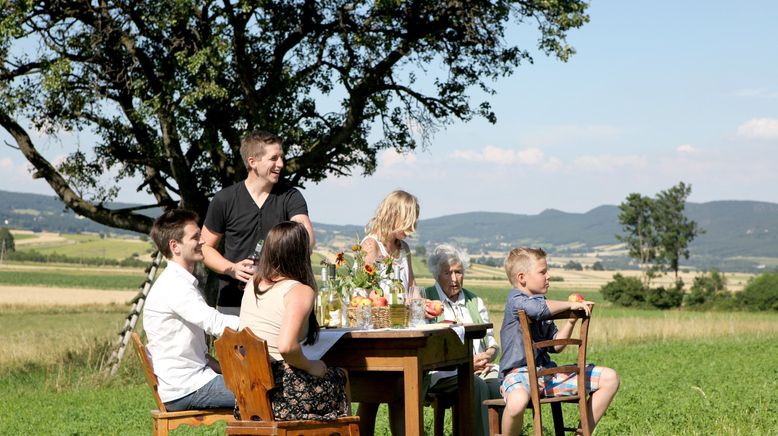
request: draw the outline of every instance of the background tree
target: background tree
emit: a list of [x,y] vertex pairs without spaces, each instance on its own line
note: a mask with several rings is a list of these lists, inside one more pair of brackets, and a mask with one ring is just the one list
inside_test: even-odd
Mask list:
[[619,240],[625,242],[630,256],[638,260],[644,273],[644,284],[648,289],[651,279],[657,271],[664,271],[668,269],[674,272],[676,283],[678,279],[679,262],[681,257],[689,258],[688,246],[695,237],[705,231],[696,222],[688,219],[684,213],[686,199],[691,191],[691,186],[680,182],[669,189],[658,193],[654,199],[635,193],[629,195],[625,201],[619,205],[620,212],[618,217],[625,234],[615,236]]
[[725,275],[716,270],[712,270],[710,273],[700,275],[695,277],[691,286],[689,293],[685,295],[684,300],[686,307],[693,308],[707,308],[724,300],[728,300],[732,298],[732,294],[727,290],[726,285],[727,280]]
[[617,240],[624,242],[628,250],[628,255],[638,261],[643,274],[643,286],[647,288],[653,275],[655,266],[653,263],[656,259],[659,240],[654,223],[654,201],[650,198],[633,192],[619,206],[620,211],[618,216],[619,222],[622,226],[623,235],[616,235]]
[[583,268],[582,264],[573,260],[569,260],[563,267],[563,269],[568,270],[582,271],[584,269]]
[[678,184],[657,194],[653,209],[654,223],[659,240],[658,245],[659,257],[664,260],[674,274],[676,282],[678,279],[679,261],[681,257],[688,259],[689,255],[688,246],[697,235],[704,233],[703,229],[694,221],[688,219],[684,214],[686,199],[691,191],[691,186],[680,182]]
[[[287,140],[285,176],[297,186],[360,169],[365,175],[375,171],[377,151],[391,147],[403,153],[425,145],[440,126],[481,116],[494,123],[496,117],[487,101],[471,102],[467,92],[474,88],[493,94],[489,83],[510,73],[523,62],[532,62],[530,47],[509,43],[505,36],[510,25],[528,23],[538,28],[537,49],[564,62],[574,51],[566,42],[567,32],[588,22],[584,0],[510,1],[380,1],[370,0],[317,2],[313,0],[254,2],[171,0],[144,1],[108,0],[0,1],[0,124],[13,138],[15,145],[70,209],[83,216],[109,226],[147,233],[153,220],[139,213],[140,208],[182,206],[204,214],[211,193],[246,177],[238,151],[240,137],[245,130],[257,127],[283,135]],[[28,132],[31,127],[39,134],[54,136],[71,131],[88,132],[98,139],[80,146],[56,166],[42,155]],[[136,188],[153,194],[154,203],[129,209],[110,209],[105,203],[117,196],[117,181],[135,176],[143,179]]]

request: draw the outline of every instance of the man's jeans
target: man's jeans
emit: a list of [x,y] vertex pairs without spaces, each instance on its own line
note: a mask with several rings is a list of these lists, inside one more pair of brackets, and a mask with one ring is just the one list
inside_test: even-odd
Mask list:
[[225,386],[223,376],[220,374],[205,385],[196,391],[184,397],[165,403],[165,406],[168,411],[176,411],[196,409],[227,408],[233,408],[235,404],[235,398],[232,392]]

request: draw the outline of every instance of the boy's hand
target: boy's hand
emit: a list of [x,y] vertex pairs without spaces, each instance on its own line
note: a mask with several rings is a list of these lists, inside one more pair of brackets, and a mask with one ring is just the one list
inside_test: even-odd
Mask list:
[[571,303],[570,309],[573,310],[584,310],[584,311],[588,317],[589,315],[590,317],[591,307],[594,303],[590,301],[584,301],[580,302],[575,302]]

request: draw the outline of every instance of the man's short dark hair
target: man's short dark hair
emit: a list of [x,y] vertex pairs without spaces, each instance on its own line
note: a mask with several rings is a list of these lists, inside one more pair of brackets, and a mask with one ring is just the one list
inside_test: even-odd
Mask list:
[[173,257],[169,244],[170,240],[182,241],[184,234],[184,227],[191,222],[198,223],[199,217],[197,213],[186,209],[171,209],[166,211],[156,219],[151,229],[150,236],[164,256],[169,259]]
[[248,159],[250,157],[259,158],[264,155],[266,146],[273,144],[279,145],[279,147],[283,147],[283,139],[275,134],[263,130],[255,129],[245,135],[241,140],[240,154],[247,169],[249,168]]

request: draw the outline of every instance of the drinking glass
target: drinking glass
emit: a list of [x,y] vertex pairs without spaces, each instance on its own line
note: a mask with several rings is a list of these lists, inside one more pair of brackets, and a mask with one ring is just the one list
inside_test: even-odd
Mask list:
[[360,304],[356,309],[356,328],[361,330],[365,330],[373,328],[372,311],[372,307],[367,305]]
[[421,299],[425,298],[425,288],[421,286],[411,286],[407,292],[406,299],[406,301],[416,298],[421,298]]
[[410,327],[419,327],[426,324],[425,309],[425,300],[420,298],[413,298],[410,300],[409,313],[409,323]]

